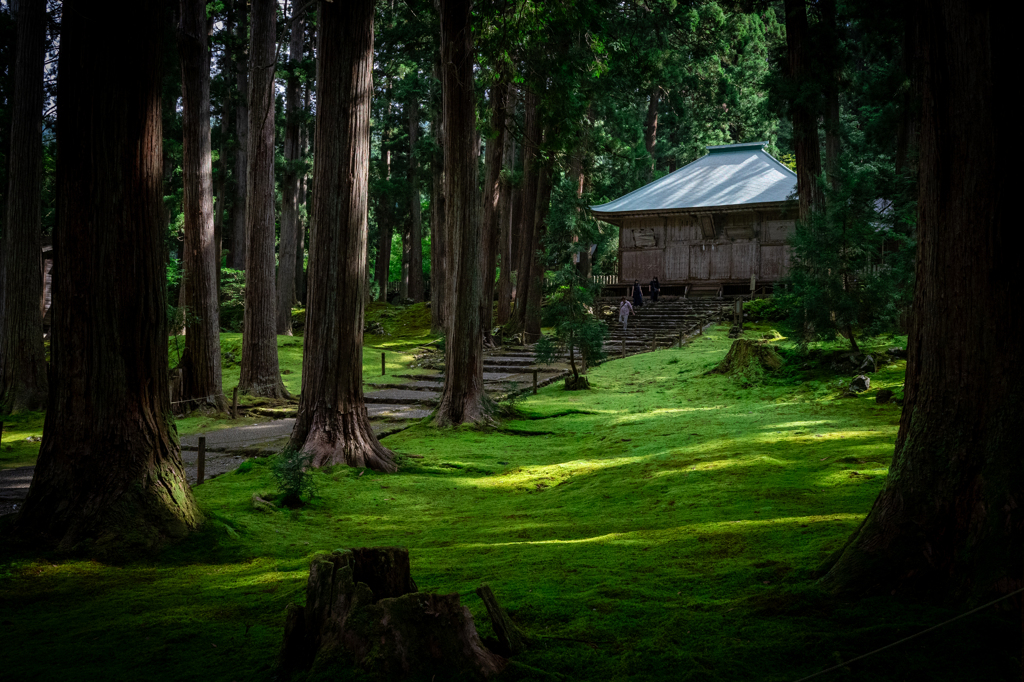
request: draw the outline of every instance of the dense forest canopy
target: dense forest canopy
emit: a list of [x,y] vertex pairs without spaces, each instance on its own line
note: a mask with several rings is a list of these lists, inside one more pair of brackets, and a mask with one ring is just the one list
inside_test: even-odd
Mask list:
[[[837,198],[819,224],[856,223],[857,254],[836,246],[827,227],[797,239],[797,291],[810,287],[801,275],[843,269],[875,273],[889,251],[889,277],[873,287],[870,302],[841,300],[838,294],[810,303],[824,329],[838,304],[852,325],[876,330],[891,325],[906,302],[913,234],[913,98],[909,92],[910,63],[905,56],[905,21],[899,5],[824,0],[804,5],[810,67],[796,76],[786,36],[788,2],[681,2],[666,0],[542,3],[523,0],[473,4],[480,182],[484,182],[486,150],[497,134],[489,109],[498,86],[509,86],[508,147],[499,162],[512,199],[504,206],[511,229],[511,265],[496,260],[497,272],[517,270],[525,158],[536,152],[551,163],[550,206],[540,238],[543,266],[552,271],[585,249],[594,274],[615,274],[618,230],[596,224],[575,208],[609,201],[702,156],[707,145],[767,140],[767,152],[795,167],[794,110],[812,111],[823,156],[830,155],[817,183]],[[433,0],[378,1],[375,20],[369,231],[370,293],[381,298],[389,282],[400,299],[422,300],[433,292],[438,194],[443,154],[440,143],[439,14]],[[246,163],[249,28],[248,5],[235,0],[207,2],[210,57],[210,107],[215,217],[219,250],[223,329],[241,329]],[[277,2],[275,112],[275,207],[278,254],[295,255],[293,302],[304,301],[310,202],[309,173],[316,159],[314,124],[317,99],[315,2]],[[167,9],[163,97],[164,173],[170,318],[178,313],[184,237],[181,70],[177,66],[177,4]],[[50,234],[55,216],[55,105],[61,2],[48,3],[42,235]],[[2,3],[1,134],[9,135],[13,32],[12,3]],[[534,95],[541,139],[531,140],[525,125],[530,92]],[[884,294],[895,306],[874,302]]]

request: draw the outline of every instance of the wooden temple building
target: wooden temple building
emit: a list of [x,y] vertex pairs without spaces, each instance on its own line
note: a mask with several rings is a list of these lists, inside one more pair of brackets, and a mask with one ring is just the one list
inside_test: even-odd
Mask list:
[[593,217],[619,227],[618,288],[627,287],[637,279],[644,285],[657,276],[664,293],[725,295],[750,293],[752,277],[759,291],[770,291],[773,284],[788,274],[789,248],[786,242],[794,227],[797,210],[795,173],[764,151],[765,142],[707,146],[709,154],[653,182],[611,202],[591,207]]

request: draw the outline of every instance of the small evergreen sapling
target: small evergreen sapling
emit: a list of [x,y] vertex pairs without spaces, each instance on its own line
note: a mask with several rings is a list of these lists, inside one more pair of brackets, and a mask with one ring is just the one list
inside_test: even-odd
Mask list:
[[280,495],[279,501],[283,506],[294,507],[301,506],[303,502],[302,497],[309,499],[317,496],[317,487],[311,468],[313,455],[293,448],[286,448],[274,458],[271,469],[272,474],[277,481]]
[[543,363],[553,362],[560,353],[567,351],[573,376],[566,381],[566,389],[589,388],[587,380],[580,377],[580,368],[577,364],[577,353],[585,366],[590,366],[604,358],[603,344],[608,328],[592,314],[595,285],[585,279],[573,264],[566,264],[554,274],[554,290],[545,309],[545,316],[550,326],[554,327],[554,335],[542,336],[535,347],[537,361]]

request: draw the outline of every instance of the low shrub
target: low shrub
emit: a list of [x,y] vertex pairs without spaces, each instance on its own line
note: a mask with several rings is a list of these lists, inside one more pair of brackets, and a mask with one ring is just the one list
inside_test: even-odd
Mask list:
[[289,507],[297,507],[303,504],[303,495],[309,500],[317,495],[316,483],[311,470],[312,454],[291,448],[286,448],[274,458],[271,468],[272,474],[278,483],[279,495],[278,501],[281,505]]

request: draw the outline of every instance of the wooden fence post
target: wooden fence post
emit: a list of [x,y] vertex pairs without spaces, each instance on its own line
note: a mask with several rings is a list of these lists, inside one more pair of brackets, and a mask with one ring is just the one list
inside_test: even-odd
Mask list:
[[197,466],[197,485],[202,484],[205,477],[205,464],[206,442],[205,436],[200,436],[198,443]]
[[538,370],[534,369],[532,373],[533,377],[533,394],[536,395],[538,390]]
[[232,408],[232,419],[238,419],[238,388],[237,386],[233,389]]
[[381,372],[382,376],[386,376],[386,353],[382,351],[381,356],[381,368],[382,368]]

